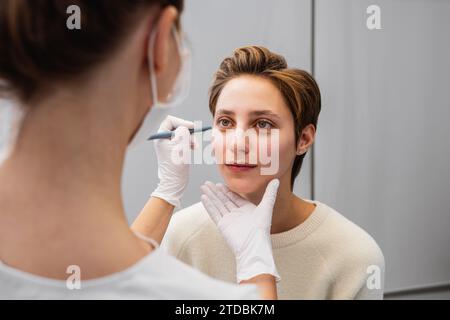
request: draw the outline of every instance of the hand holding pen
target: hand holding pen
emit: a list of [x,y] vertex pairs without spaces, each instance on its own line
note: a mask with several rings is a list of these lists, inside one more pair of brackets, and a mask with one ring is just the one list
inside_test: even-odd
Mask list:
[[173,150],[178,147],[191,148],[191,139],[189,138],[192,133],[205,131],[211,129],[211,127],[194,128],[194,123],[186,120],[171,116],[168,116],[162,123],[157,134],[152,135],[148,140],[153,140],[158,161],[158,173],[159,183],[157,188],[152,194],[152,196],[162,199],[176,207],[180,207],[180,200],[188,183],[189,178],[190,164],[172,160]]
[[[172,131],[165,131],[154,134],[149,137],[148,140],[165,139],[169,139],[175,136],[175,130]],[[209,130],[213,129],[212,128],[211,126],[204,126],[200,128],[192,128],[188,129],[190,133],[190,134],[198,132],[203,132]]]

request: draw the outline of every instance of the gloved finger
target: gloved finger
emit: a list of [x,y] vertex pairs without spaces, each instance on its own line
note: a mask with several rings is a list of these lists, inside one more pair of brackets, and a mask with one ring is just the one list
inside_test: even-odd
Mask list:
[[215,194],[209,187],[208,185],[204,184],[201,187],[201,189],[204,195],[206,195],[209,199],[214,205],[218,210],[218,211],[222,217],[230,211],[225,207],[225,206]]
[[201,201],[209,215],[216,225],[217,224],[218,224],[221,218],[221,216],[218,210],[214,205],[210,199],[204,194],[202,194],[201,197]]
[[202,192],[212,201],[214,205],[218,210],[221,215],[222,216],[223,216],[230,212],[229,211],[225,206],[224,204],[216,195],[210,188],[208,185],[205,184],[201,186],[201,188]]
[[218,186],[222,191],[237,207],[241,207],[248,203],[248,201],[232,191],[226,186],[223,184],[219,183]]
[[237,207],[225,194],[221,188],[211,182],[207,181],[205,184],[209,186],[210,188],[224,205],[230,211],[237,208]]
[[266,188],[266,190],[262,199],[258,207],[263,208],[263,211],[266,215],[267,213],[266,218],[268,218],[272,216],[273,209],[276,199],[280,182],[279,181],[278,179],[272,179],[274,180],[270,181]]
[[171,140],[172,142],[177,143],[182,142],[187,145],[190,145],[191,137],[189,136],[191,136],[190,132],[188,128],[184,126],[180,126],[175,129],[172,139],[171,137]]
[[195,124],[191,121],[186,120],[173,116],[170,115],[165,118],[161,124],[159,129],[158,132],[167,131],[171,131],[181,126],[184,126],[188,128],[193,128]]

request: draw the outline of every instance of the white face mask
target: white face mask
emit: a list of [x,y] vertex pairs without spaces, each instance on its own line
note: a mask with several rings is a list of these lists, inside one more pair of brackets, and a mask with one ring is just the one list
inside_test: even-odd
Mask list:
[[175,39],[180,58],[181,66],[171,93],[166,97],[165,101],[160,101],[158,98],[158,91],[155,71],[154,70],[154,61],[153,57],[154,43],[156,34],[156,30],[153,31],[150,37],[148,52],[149,68],[153,106],[146,115],[140,127],[131,141],[128,146],[132,148],[144,142],[149,138],[151,134],[156,133],[163,119],[167,116],[169,112],[173,112],[175,106],[179,106],[186,98],[189,92],[191,67],[191,54],[188,46],[184,39],[180,37],[174,26],[172,32]]

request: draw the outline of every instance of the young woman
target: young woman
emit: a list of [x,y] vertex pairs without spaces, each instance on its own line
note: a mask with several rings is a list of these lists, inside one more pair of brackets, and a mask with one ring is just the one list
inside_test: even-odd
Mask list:
[[[218,135],[227,131],[255,129],[279,130],[279,160],[278,171],[272,175],[261,175],[262,164],[238,164],[232,161],[217,165],[227,187],[206,183],[201,190],[207,195],[221,190],[230,196],[231,206],[244,200],[258,204],[268,183],[274,178],[279,178],[280,185],[273,213],[271,236],[275,261],[281,280],[278,284],[278,294],[281,299],[381,299],[383,294],[384,266],[383,254],[374,240],[363,230],[324,203],[302,199],[293,193],[293,184],[300,170],[304,156],[314,141],[321,104],[319,88],[313,78],[305,71],[288,68],[284,58],[262,47],[251,46],[238,49],[221,63],[210,92],[210,109],[214,118],[214,128]],[[223,238],[214,222],[214,209],[198,203],[177,213],[171,222],[163,242],[164,247],[177,258],[214,277],[232,282],[236,281],[236,268],[240,264],[230,246],[230,241]],[[237,138],[233,140],[220,139],[221,143],[215,143],[213,150],[223,152],[228,149],[232,154],[240,149],[246,155],[250,147]]]
[[[137,224],[145,229],[151,240],[139,234],[139,228],[130,230],[125,217],[121,193],[122,166],[128,145],[138,137],[148,137],[152,132],[143,131],[151,106],[167,101],[183,64],[178,16],[182,8],[182,0],[133,0],[121,1],[99,0],[43,0],[39,1],[1,0],[0,5],[0,94],[14,100],[21,112],[18,134],[7,158],[0,166],[0,299],[62,299],[69,298],[130,299],[249,299],[261,297],[255,286],[239,286],[212,279],[165,254],[156,247],[163,235],[175,206],[181,197],[188,179],[188,168],[171,164],[168,157],[181,138],[189,138],[188,127],[194,124],[170,116],[162,123],[161,130],[176,130],[175,138],[157,143],[159,183]],[[275,281],[269,270],[255,266],[250,252],[244,269],[252,271],[243,282],[258,284],[264,298],[276,298]],[[74,3],[80,7],[82,18],[81,30],[66,29],[67,8]],[[266,214],[271,216],[273,201],[263,201]],[[272,188],[270,200],[276,196],[276,188]],[[68,286],[66,280],[74,281]]]

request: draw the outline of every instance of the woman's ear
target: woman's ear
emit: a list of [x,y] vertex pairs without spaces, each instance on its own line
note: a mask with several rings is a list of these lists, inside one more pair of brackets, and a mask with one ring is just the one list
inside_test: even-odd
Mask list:
[[156,25],[156,31],[154,46],[153,50],[154,64],[154,69],[156,74],[163,73],[167,68],[168,63],[168,59],[171,47],[171,42],[173,42],[172,35],[172,29],[178,16],[178,12],[176,8],[172,6],[167,6],[169,7],[164,8],[160,15],[159,19]]
[[315,126],[312,124],[308,124],[302,131],[299,141],[298,140],[296,151],[297,155],[301,155],[306,153],[311,145],[313,144],[315,137]]

